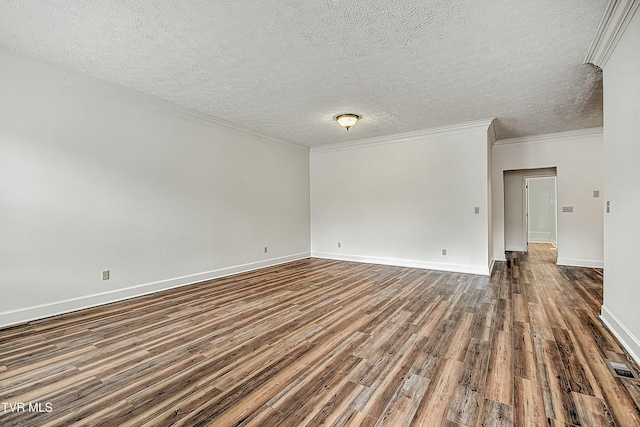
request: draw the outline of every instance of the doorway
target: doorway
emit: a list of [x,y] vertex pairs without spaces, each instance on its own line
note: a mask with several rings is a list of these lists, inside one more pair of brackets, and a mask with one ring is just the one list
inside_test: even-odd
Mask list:
[[525,183],[526,198],[527,202],[526,208],[527,238],[527,242],[533,242],[550,243],[557,247],[557,215],[556,176],[547,176],[545,177],[527,177]]
[[[529,241],[551,240],[553,237],[553,245],[557,246],[557,214],[556,167],[551,168],[531,169],[525,169],[504,171],[503,179],[504,187],[505,251],[528,252]],[[535,187],[533,196],[534,200],[529,201],[528,188],[528,180],[539,178],[553,178],[553,195],[545,194],[544,198],[537,190],[539,182],[531,181]],[[544,220],[539,220],[537,216],[539,211],[546,213],[549,209],[554,209],[554,215],[551,220],[547,215]],[[530,230],[529,211],[531,207],[535,216],[532,220],[532,230]],[[542,221],[550,226],[547,227],[538,226]],[[548,186],[551,181],[540,181]],[[555,230],[551,230],[551,223]],[[549,234],[545,233],[549,227]]]

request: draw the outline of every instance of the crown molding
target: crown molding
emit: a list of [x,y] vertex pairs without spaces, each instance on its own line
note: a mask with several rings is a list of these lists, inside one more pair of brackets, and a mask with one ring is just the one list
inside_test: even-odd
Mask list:
[[493,120],[490,125],[488,131],[488,136],[490,136],[490,142],[491,146],[495,145],[497,138],[496,122],[497,121]]
[[640,5],[640,0],[610,0],[603,18],[600,23],[585,59],[584,63],[591,63],[603,69],[609,58],[634,15]]
[[256,140],[280,144],[299,151],[309,152],[309,147],[257,132],[194,110],[102,80],[57,64],[50,63],[36,58],[30,57],[0,48],[0,66],[24,74],[40,78],[88,92],[112,98],[176,117],[244,136],[249,136]]
[[578,139],[601,136],[603,135],[603,127],[596,127],[594,128],[589,128],[577,130],[554,133],[511,138],[499,140],[495,143],[496,146],[534,143],[549,142],[573,139]]
[[314,152],[330,151],[357,148],[365,146],[367,147],[397,143],[420,138],[435,138],[453,134],[459,134],[482,130],[487,131],[496,118],[489,118],[457,124],[404,133],[386,135],[375,137],[361,139],[352,141],[312,147],[309,151]]

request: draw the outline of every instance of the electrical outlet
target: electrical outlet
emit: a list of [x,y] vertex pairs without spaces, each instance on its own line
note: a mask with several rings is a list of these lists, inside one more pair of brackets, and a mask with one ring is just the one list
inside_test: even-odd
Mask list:
[[573,206],[563,206],[562,208],[562,212],[565,213],[572,213],[573,211]]
[[341,248],[341,242],[338,242],[337,244],[338,248]]
[[447,255],[447,249],[442,249],[442,255],[445,256]]
[[611,213],[611,203],[612,202],[608,201],[606,203],[606,213]]
[[108,270],[103,270],[102,273],[102,280],[109,280],[110,278],[110,271]]
[[474,207],[474,214],[479,214],[480,212],[480,208],[478,207]]
[[600,193],[599,190],[594,190],[593,193],[593,197],[596,198],[600,197]]
[[264,248],[264,253],[268,253],[268,248],[266,245]]

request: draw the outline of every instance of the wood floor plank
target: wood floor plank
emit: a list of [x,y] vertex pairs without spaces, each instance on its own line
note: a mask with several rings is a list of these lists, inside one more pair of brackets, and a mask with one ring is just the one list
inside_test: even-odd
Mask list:
[[[353,413],[354,403],[357,397],[363,390],[364,386],[346,380],[337,391],[330,399],[326,401],[309,422],[307,426],[343,425],[345,414]],[[260,423],[255,426],[261,427]],[[374,420],[368,417],[367,420]]]
[[487,378],[487,372],[490,356],[491,354],[489,350],[491,342],[474,338],[471,339],[464,358],[460,380],[460,384],[472,391],[477,392],[484,392]]
[[557,306],[557,293],[554,292],[553,295],[545,299],[543,303],[547,320],[549,324],[552,328],[568,329],[562,314]]
[[444,318],[446,312],[448,308],[448,302],[440,300],[436,305],[429,313],[417,330],[417,334],[427,337],[430,337],[435,331]]
[[430,379],[419,376],[420,375],[410,374],[406,381],[390,400],[387,406],[378,420],[376,426],[381,426],[385,425],[401,427],[406,426],[410,426],[417,410],[427,390],[430,383]]
[[478,426],[507,427],[516,425],[512,406],[508,405],[488,399],[485,399],[478,418]]
[[533,381],[519,377],[515,377],[514,410],[515,414],[514,418],[516,425],[527,427],[536,427],[544,425],[547,420],[547,416],[545,408],[542,389]]
[[148,406],[128,416],[127,421],[128,425],[170,425],[175,424],[212,399],[213,399],[223,392],[210,386],[202,386],[193,390],[188,393],[177,396],[169,396],[169,399],[159,399],[153,402]]
[[572,397],[568,379],[555,341],[551,341],[539,338],[534,338],[537,359],[539,368],[537,377],[541,379],[541,387],[548,393],[544,393],[545,405],[547,408],[547,417],[559,420],[569,424],[578,424],[577,412]]
[[341,418],[332,425],[335,427],[343,426],[348,427],[373,427],[377,424],[377,420],[367,415],[355,410],[352,410],[347,413],[345,417]]
[[597,384],[581,352],[571,333],[565,329],[555,328],[553,332],[569,385],[570,389],[574,392],[581,394],[600,397],[601,393]]
[[514,312],[513,315],[514,321],[525,323],[529,323],[530,319],[530,315],[528,310],[528,306],[524,298],[521,294],[513,294],[513,308]]
[[465,355],[471,338],[471,330],[474,314],[465,311],[461,316],[457,323],[455,331],[450,341],[451,341],[444,356],[445,358],[454,360],[463,361]]
[[473,312],[473,325],[471,333],[471,337],[484,341],[490,341],[495,326],[496,308],[495,299],[490,302],[484,302],[479,310],[476,308]]
[[462,363],[455,360],[445,360],[441,366],[437,375],[431,382],[417,410],[413,420],[413,424],[419,426],[429,426],[442,425],[446,422],[452,401],[458,386],[460,371]]
[[496,311],[495,325],[496,329],[501,331],[510,332],[511,330],[513,311],[511,305],[512,304],[511,300],[499,299],[497,304]]
[[573,392],[572,394],[573,400],[576,404],[580,425],[584,427],[592,427],[615,426],[615,424],[608,409],[604,403],[603,399],[579,393]]
[[418,335],[417,339],[414,345],[414,349],[416,350],[416,359],[408,370],[408,374],[415,374],[430,379],[434,378],[436,373],[438,370],[442,360],[431,353],[425,352],[429,339],[430,338]]
[[514,322],[513,326],[514,334],[513,338],[514,376],[538,382],[536,366],[537,366],[533,341],[533,334],[529,323]]
[[480,414],[480,409],[485,400],[482,394],[472,390],[468,387],[458,385],[452,399],[447,417],[447,420],[460,425],[475,425]]
[[547,340],[554,340],[554,335],[552,331],[548,320],[546,316],[546,312],[543,306],[539,304],[529,303],[528,306],[528,310],[530,315],[529,322],[532,328],[534,338],[539,338]]
[[494,337],[491,354],[489,361],[486,388],[486,398],[509,405],[513,405],[513,369],[512,334],[508,332],[497,330]]
[[409,368],[419,356],[419,350],[415,347],[415,343],[418,337],[415,334],[410,337],[408,337],[402,347],[397,351],[387,352],[383,357],[385,361],[385,369],[376,368],[377,375],[372,383],[364,389],[358,397],[355,403],[355,408],[360,411],[374,418],[379,419],[383,418],[383,414],[390,402],[402,387],[406,378],[410,377]]
[[[614,378],[606,359],[628,362],[637,373],[639,368],[598,318],[602,297],[602,270],[556,266],[556,252],[550,245],[532,243],[528,253],[507,253],[507,263],[497,263],[491,277],[320,259],[306,259],[40,320],[0,330],[0,401],[12,406],[0,409],[0,426],[126,425],[131,426],[321,426],[518,426],[522,425],[583,426],[640,426],[640,382]],[[35,403],[52,404],[52,411],[20,411],[13,405]]]
[[[291,416],[291,414],[285,414],[270,407],[264,407],[253,413],[243,422],[239,426],[270,427],[279,427],[289,425],[299,425],[303,422],[297,417]],[[291,424],[296,422],[299,424]]]

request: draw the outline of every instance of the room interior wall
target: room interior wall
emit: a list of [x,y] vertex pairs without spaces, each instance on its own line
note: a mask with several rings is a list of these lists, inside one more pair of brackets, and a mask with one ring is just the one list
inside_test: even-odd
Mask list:
[[[605,236],[604,303],[602,309],[602,319],[620,340],[636,361],[640,364],[640,281],[637,269],[638,257],[638,243],[640,239],[640,227],[638,220],[640,209],[640,168],[638,163],[640,158],[640,55],[637,50],[640,45],[640,2],[635,2],[635,14],[621,36],[610,57],[603,66],[604,90],[604,159],[605,177],[604,200],[611,202],[611,212],[604,215]],[[623,27],[616,23],[615,29]]]
[[556,168],[543,168],[541,169],[524,169],[504,171],[503,175],[504,195],[504,246],[506,251],[514,251],[523,252],[527,250],[526,244],[527,242],[525,212],[525,181],[526,177],[556,175]]
[[542,177],[538,178],[533,178],[528,180],[528,210],[529,214],[528,218],[529,230],[529,242],[549,242],[555,244],[557,243],[556,232],[556,219],[557,215],[556,194],[556,183],[555,177]]
[[[489,120],[444,130],[436,129],[420,133],[394,136],[378,141],[361,141],[354,143],[312,148],[310,155],[311,185],[311,215],[312,255],[316,257],[444,270],[488,275],[490,267],[488,202],[489,198],[487,131],[493,121]],[[474,207],[479,207],[479,213],[475,214]],[[446,249],[446,255],[442,255],[442,249]]]
[[[217,123],[194,113],[118,89],[47,64],[5,53],[0,56],[0,247],[0,279],[3,296],[0,300],[0,327],[198,281],[308,257],[310,253],[309,214],[309,167],[308,150]],[[102,280],[101,270],[110,270],[110,280]]]
[[[494,256],[496,260],[505,260],[505,192],[503,176],[505,171],[524,169],[557,168],[557,199],[559,211],[557,221],[558,264],[589,267],[603,267],[603,197],[594,197],[594,191],[603,191],[602,128],[576,131],[497,141],[493,150],[493,216]],[[573,212],[568,213],[561,212],[563,206],[573,206]]]

